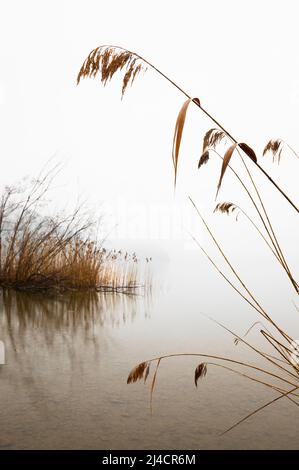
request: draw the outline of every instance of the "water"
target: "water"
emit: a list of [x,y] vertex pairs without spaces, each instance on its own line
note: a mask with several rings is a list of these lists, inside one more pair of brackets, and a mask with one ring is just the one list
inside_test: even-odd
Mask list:
[[[225,287],[215,274],[206,275],[206,266],[190,253],[188,261],[176,260],[180,269],[166,268],[160,272],[164,282],[156,285],[151,293],[135,296],[73,293],[49,298],[21,293],[2,292],[0,310],[0,339],[5,342],[7,364],[0,367],[1,400],[0,409],[1,432],[0,448],[5,449],[245,449],[299,448],[299,409],[285,397],[225,435],[219,435],[237,420],[277,395],[275,391],[225,370],[209,365],[207,377],[194,386],[194,368],[205,359],[197,357],[181,357],[164,360],[159,368],[151,415],[149,404],[149,383],[126,384],[127,375],[135,364],[161,354],[192,352],[216,354],[261,364],[256,355],[240,345],[236,347],[230,334],[220,328],[201,314],[207,314],[242,333],[256,318],[236,295]],[[252,332],[251,341],[259,341],[257,332]],[[281,290],[275,302],[279,306]]]

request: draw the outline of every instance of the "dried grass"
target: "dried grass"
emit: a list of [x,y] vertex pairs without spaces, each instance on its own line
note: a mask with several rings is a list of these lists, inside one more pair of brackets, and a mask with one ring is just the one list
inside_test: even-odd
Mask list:
[[216,148],[218,144],[220,144],[223,140],[227,138],[227,137],[226,133],[222,130],[215,128],[211,128],[213,129],[208,130],[205,135],[203,141],[203,147],[202,152],[203,154],[211,148]]
[[142,71],[146,71],[147,68],[142,60],[136,55],[126,50],[111,46],[101,46],[96,48],[88,55],[81,68],[77,77],[77,84],[80,84],[81,79],[88,78],[94,78],[99,75],[104,86],[111,80],[116,73],[124,71],[122,86],[122,98],[128,86],[128,85],[133,83],[138,74]]
[[268,153],[272,154],[273,163],[276,162],[279,164],[281,160],[282,154],[285,149],[288,149],[292,154],[294,156],[299,160],[299,156],[297,152],[287,143],[281,139],[273,139],[268,142],[263,151],[263,156],[264,156]]
[[201,379],[205,377],[207,373],[207,364],[205,363],[201,363],[196,367],[195,371],[194,380],[196,388],[199,378],[201,378]]
[[279,163],[280,162],[283,146],[283,144],[281,140],[279,139],[275,139],[277,140],[270,140],[265,147],[263,151],[263,155],[264,157],[267,153],[271,153],[273,158],[273,163],[275,160]]
[[199,170],[201,166],[206,164],[209,160],[210,155],[208,150],[206,150],[201,156],[198,162],[198,168]]
[[223,156],[223,161],[221,169],[221,171],[217,188],[216,197],[217,198],[221,185],[224,175],[229,164],[232,156],[238,144],[232,144],[225,153],[224,158]]
[[218,203],[215,208],[214,211],[214,212],[218,212],[225,213],[228,215],[235,211],[237,208],[237,207],[234,203],[228,202],[224,202],[222,203]]
[[70,215],[58,214],[50,217],[39,215],[52,181],[53,171],[49,173],[30,183],[28,187],[22,189],[12,188],[6,188],[0,198],[0,286],[26,290],[45,290],[94,289],[104,291],[112,290],[125,292],[141,286],[138,274],[138,259],[136,255],[114,250],[106,250],[103,246],[103,241],[91,238],[95,231],[96,222],[91,220],[81,206],[77,207]]
[[[211,134],[207,133],[204,140],[204,148],[203,153],[207,150],[206,146],[210,140],[212,143],[214,138],[216,144],[218,138],[226,137],[235,144],[239,145],[247,156],[256,163],[257,167],[271,183],[299,214],[299,208],[272,178],[260,165],[257,160],[255,153],[248,145],[243,143],[239,144],[237,140],[202,106],[199,98],[193,98],[172,80],[160,70],[140,55],[121,47],[112,45],[103,45],[92,50],[83,63],[77,77],[77,84],[79,84],[82,78],[95,78],[98,74],[104,86],[110,81],[117,71],[121,71],[125,68],[122,85],[122,98],[129,83],[132,83],[141,70],[145,70],[149,67],[156,72],[184,95],[188,100],[193,102],[202,112],[218,126],[218,129],[210,130]],[[172,156],[174,165],[175,175],[175,184],[176,182],[178,154],[180,139],[177,139],[177,129],[175,129],[176,148],[178,148]]]
[[179,113],[177,118],[176,123],[173,140],[172,158],[174,167],[174,185],[176,185],[177,174],[178,160],[180,147],[186,116],[187,110],[189,105],[192,100],[188,99],[183,105]]
[[[218,127],[209,130],[204,136],[202,154],[198,163],[198,168],[208,162],[212,151],[222,159],[222,165],[217,190],[217,195],[228,167],[230,168],[248,197],[257,217],[258,222],[251,218],[241,208],[230,202],[221,203],[217,204],[215,212],[230,214],[237,209],[244,214],[265,242],[287,276],[296,293],[299,294],[299,287],[291,271],[275,231],[273,227],[265,204],[247,163],[247,157],[255,164],[255,168],[265,176],[275,190],[281,194],[287,202],[298,214],[299,210],[298,206],[261,166],[253,149],[248,145],[235,139],[201,104],[198,98],[193,98],[162,72],[140,56],[121,48],[108,47],[110,52],[105,52],[106,47],[97,49],[92,52],[84,63],[78,77],[78,84],[83,76],[94,77],[100,71],[101,79],[104,84],[119,70],[126,64],[127,70],[123,83],[124,91],[137,64],[151,67],[187,98],[178,115],[174,132],[172,158],[176,185],[180,146],[186,117],[187,109],[191,101]],[[263,329],[260,332],[267,345],[272,347],[273,355],[267,353],[253,345],[220,323],[214,322],[233,335],[235,344],[241,343],[253,351],[266,362],[264,368],[221,356],[188,353],[174,354],[153,358],[141,363],[133,369],[128,378],[129,383],[148,377],[150,363],[155,362],[156,368],[151,385],[151,404],[158,369],[161,361],[167,358],[181,356],[198,356],[216,360],[218,362],[200,363],[196,368],[194,378],[196,386],[199,379],[205,377],[207,370],[207,364],[220,367],[259,383],[279,393],[278,397],[251,413],[230,427],[229,430],[278,400],[285,397],[298,407],[299,373],[299,363],[294,364],[291,346],[293,342],[292,337],[275,322],[270,314],[256,297],[232,263],[210,227],[191,198],[189,198],[205,228],[210,238],[222,259],[228,272],[224,271],[205,249],[192,237],[212,265],[230,287],[256,312],[260,315],[265,323],[273,332]],[[263,153],[271,152],[274,159],[280,160],[283,147],[286,146],[299,158],[295,151],[287,144],[280,139],[268,141]],[[257,372],[265,377],[280,381],[281,385],[277,386],[260,378],[252,376],[226,366],[227,362]],[[240,175],[231,165],[231,157],[235,151],[238,155],[245,171],[245,177]],[[224,153],[218,151],[218,144],[229,144]],[[267,367],[271,367],[280,370],[276,374]]]
[[[133,383],[144,378],[144,381],[145,383],[149,372],[149,364],[146,362],[142,362],[132,369],[127,379],[127,384]],[[145,376],[144,374],[145,372]]]

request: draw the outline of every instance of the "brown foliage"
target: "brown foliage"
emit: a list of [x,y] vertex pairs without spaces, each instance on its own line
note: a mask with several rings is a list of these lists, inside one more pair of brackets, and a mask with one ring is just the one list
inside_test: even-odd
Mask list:
[[174,170],[175,176],[174,182],[175,186],[176,184],[178,161],[180,147],[186,116],[187,111],[189,104],[193,100],[189,99],[184,102],[184,103],[178,115],[176,123],[174,135],[173,139],[172,160],[173,160]]
[[207,373],[207,364],[205,363],[201,363],[196,367],[195,372],[194,379],[196,387],[197,387],[197,384],[200,377],[201,379],[205,377]]
[[[133,383],[137,381],[142,379],[144,377],[144,382],[145,381],[146,381],[149,371],[149,364],[146,362],[142,362],[132,369],[127,379],[127,384]],[[145,374],[145,378],[144,376],[144,372]]]
[[101,46],[93,50],[92,50],[84,62],[77,77],[77,84],[79,84],[82,78],[95,78],[98,74],[104,86],[110,81],[116,72],[125,70],[122,86],[122,96],[123,96],[129,83],[132,85],[136,77],[142,70],[146,70],[144,62],[136,55],[126,50],[125,50],[111,46]]

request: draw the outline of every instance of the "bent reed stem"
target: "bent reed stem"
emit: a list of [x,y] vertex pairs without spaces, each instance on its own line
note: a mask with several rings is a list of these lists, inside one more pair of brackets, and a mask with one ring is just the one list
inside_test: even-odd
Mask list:
[[[99,47],[108,48],[112,48],[121,50],[129,53],[135,56],[145,63],[156,72],[165,79],[179,91],[187,98],[191,100],[204,114],[222,130],[227,134],[234,143],[238,144],[238,142],[220,122],[213,116],[203,107],[201,105],[199,101],[192,97],[175,82],[153,64],[143,57],[135,52],[131,51],[120,46],[114,45],[103,45]],[[257,167],[269,181],[281,194],[296,211],[299,214],[299,209],[296,205],[280,187],[273,179],[262,167],[257,161],[256,163],[255,163]]]

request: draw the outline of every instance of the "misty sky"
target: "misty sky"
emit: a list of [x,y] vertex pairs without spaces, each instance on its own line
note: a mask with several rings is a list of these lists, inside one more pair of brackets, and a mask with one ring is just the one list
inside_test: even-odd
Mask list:
[[[110,236],[122,238],[168,239],[186,236],[184,226],[194,228],[193,213],[186,199],[190,193],[203,207],[214,204],[214,194],[220,169],[219,165],[202,175],[197,174],[196,166],[201,150],[204,132],[215,126],[194,107],[189,112],[181,150],[180,171],[176,199],[174,199],[171,151],[174,124],[184,97],[151,70],[139,78],[120,101],[121,81],[117,76],[104,90],[99,81],[85,80],[76,88],[76,77],[83,60],[94,47],[103,44],[117,44],[139,53],[155,64],[193,96],[199,97],[203,105],[241,141],[247,142],[260,154],[267,141],[273,137],[281,137],[299,150],[298,116],[299,111],[298,2],[294,1],[133,1],[50,0],[2,1],[0,17],[0,116],[1,130],[0,147],[2,162],[0,180],[2,185],[15,181],[27,174],[35,175],[51,156],[65,165],[51,196],[58,207],[80,195],[89,201],[90,206],[106,213],[111,227],[117,226]],[[286,169],[272,171],[298,200],[297,178],[291,163]],[[231,197],[235,194],[228,180],[224,192]],[[284,214],[285,206],[271,197],[271,204],[280,204]]]

